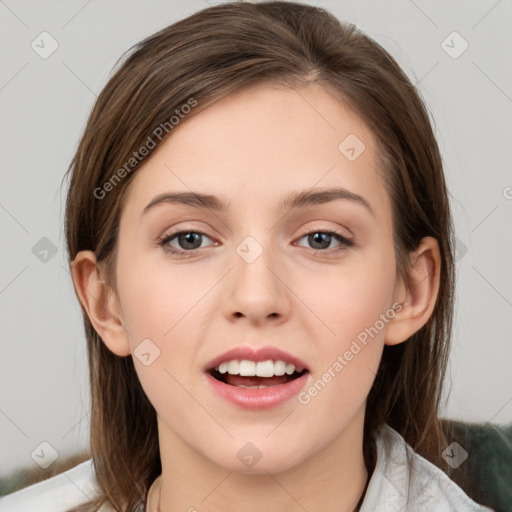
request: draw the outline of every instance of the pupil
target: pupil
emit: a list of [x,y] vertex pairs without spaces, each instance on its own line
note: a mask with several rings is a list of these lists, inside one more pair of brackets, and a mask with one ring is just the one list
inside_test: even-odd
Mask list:
[[[309,235],[309,241],[312,246],[312,247],[316,248],[325,249],[329,247],[331,240],[331,235],[330,235],[326,233],[316,233]],[[314,245],[319,243],[320,247]]]
[[200,247],[201,243],[201,235],[197,233],[190,232],[185,234],[180,235],[179,240],[180,245],[185,249],[194,249]]

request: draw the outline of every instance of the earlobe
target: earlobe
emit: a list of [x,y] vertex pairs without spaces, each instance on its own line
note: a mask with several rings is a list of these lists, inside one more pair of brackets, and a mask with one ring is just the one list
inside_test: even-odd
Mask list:
[[402,283],[398,289],[397,300],[402,306],[401,310],[397,313],[386,329],[385,344],[394,345],[404,342],[428,322],[434,309],[440,285],[440,266],[441,262],[439,248],[437,241],[434,237],[424,237],[417,250],[410,254],[411,265],[406,284]]
[[110,288],[102,277],[94,252],[90,251],[80,251],[72,262],[71,267],[72,278],[76,293],[94,328],[107,347],[115,354],[119,356],[126,356],[131,354],[128,337],[123,325],[123,319],[115,291]]

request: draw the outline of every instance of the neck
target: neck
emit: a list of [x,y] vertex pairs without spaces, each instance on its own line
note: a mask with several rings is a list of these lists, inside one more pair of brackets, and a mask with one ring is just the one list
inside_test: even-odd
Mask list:
[[[316,453],[311,457],[287,470],[273,473],[266,471],[259,474],[247,474],[235,472],[214,464],[170,433],[159,420],[159,431],[162,465],[161,487],[160,492],[160,512],[188,511],[193,512],[231,512],[239,509],[272,512],[303,512],[307,510],[321,510],[325,512],[354,512],[365,489],[368,476],[363,457],[362,436],[363,416],[351,423],[335,441]],[[156,503],[149,510],[157,510]]]

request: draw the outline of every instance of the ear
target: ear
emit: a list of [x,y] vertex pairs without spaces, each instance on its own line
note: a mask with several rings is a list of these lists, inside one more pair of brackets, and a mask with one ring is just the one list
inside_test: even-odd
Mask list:
[[[402,308],[389,323],[386,330],[385,345],[395,345],[405,341],[427,323],[434,309],[439,289],[440,279],[440,253],[437,240],[432,237],[423,237],[417,250],[410,254],[411,268],[408,274],[406,283],[400,282],[397,286],[395,292],[396,302],[401,303]],[[406,298],[404,303],[404,295]]]
[[91,251],[80,251],[71,264],[71,270],[74,287],[82,305],[86,312],[95,330],[111,352],[119,356],[128,356],[131,352],[127,334],[123,325],[123,320],[120,305],[115,291],[108,287],[101,275],[101,269],[97,263],[95,254]]

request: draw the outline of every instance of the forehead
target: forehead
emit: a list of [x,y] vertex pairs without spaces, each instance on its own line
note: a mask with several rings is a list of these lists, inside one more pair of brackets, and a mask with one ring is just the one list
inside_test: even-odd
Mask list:
[[154,196],[174,190],[203,192],[229,199],[230,203],[238,201],[262,207],[262,198],[279,203],[286,192],[315,188],[344,187],[367,198],[378,213],[385,214],[390,207],[387,196],[377,174],[378,159],[377,150],[373,135],[355,114],[319,84],[297,89],[265,85],[258,85],[240,91],[223,98],[188,119],[184,118],[181,124],[136,173],[129,188],[126,201],[141,211]]

